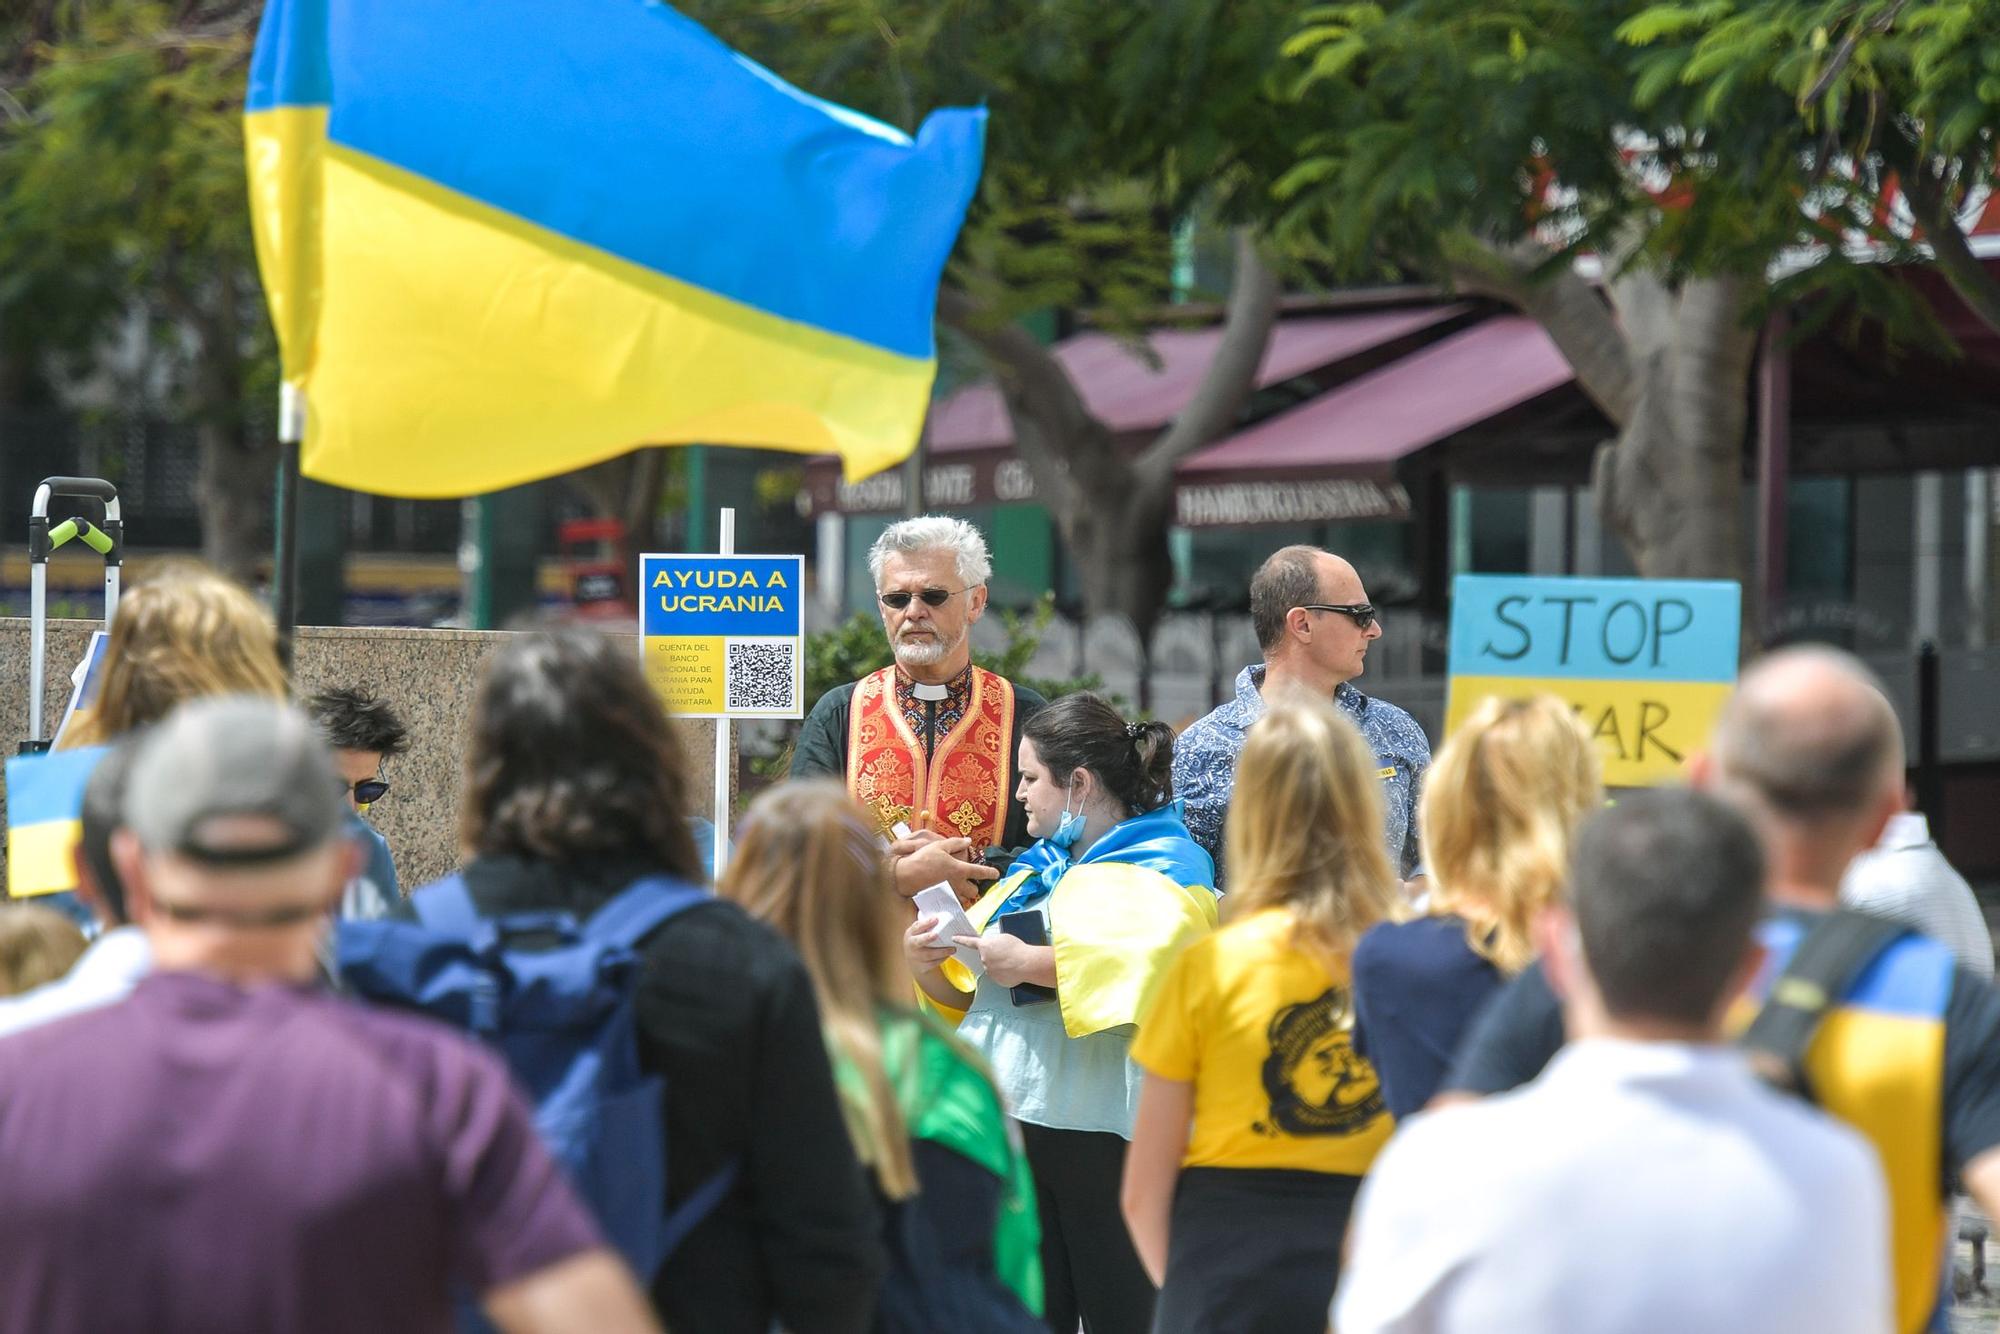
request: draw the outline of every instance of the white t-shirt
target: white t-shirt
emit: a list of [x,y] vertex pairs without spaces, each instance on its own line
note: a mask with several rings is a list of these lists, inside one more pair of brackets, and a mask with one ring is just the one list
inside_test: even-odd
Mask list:
[[1569,1044],[1536,1081],[1510,1094],[1417,1116],[1401,1128],[1365,1180],[1355,1213],[1353,1245],[1334,1307],[1339,1334],[1427,1331],[1491,1334],[1778,1334],[1888,1334],[1893,1321],[1886,1194],[1875,1153],[1856,1132],[1759,1084],[1739,1054],[1726,1047],[1597,1039]]
[[1907,926],[1948,946],[1964,967],[1985,979],[1995,977],[1994,941],[1976,897],[1965,879],[1950,864],[1931,838],[1925,815],[1908,811],[1892,817],[1876,847],[1855,858],[1845,874],[1839,891],[1842,904]]
[[126,925],[107,931],[92,942],[63,977],[13,997],[0,998],[0,1037],[124,1000],[140,979],[151,971],[150,945],[140,927]]

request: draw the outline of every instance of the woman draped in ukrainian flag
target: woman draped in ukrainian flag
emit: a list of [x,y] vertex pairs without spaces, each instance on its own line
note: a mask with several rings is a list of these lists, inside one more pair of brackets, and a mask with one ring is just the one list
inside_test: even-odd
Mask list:
[[[926,997],[962,1017],[958,1035],[987,1058],[1022,1130],[1041,1214],[1046,1313],[1051,1329],[1076,1330],[1080,1318],[1094,1334],[1147,1334],[1156,1293],[1134,1250],[1119,1211],[1119,1189],[1142,1077],[1128,1056],[1137,1023],[1170,963],[1186,945],[1212,931],[1217,917],[1212,858],[1189,836],[1171,792],[1172,731],[1161,723],[1129,724],[1100,696],[1079,693],[1050,704],[1026,723],[1018,753],[1019,793],[1035,843],[966,915],[977,934],[940,939],[944,918],[923,916],[905,934],[905,951]],[[952,957],[956,949],[977,953],[977,974]]]

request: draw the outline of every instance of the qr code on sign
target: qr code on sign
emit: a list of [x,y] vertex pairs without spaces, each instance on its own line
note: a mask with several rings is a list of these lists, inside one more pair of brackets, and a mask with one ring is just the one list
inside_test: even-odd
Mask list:
[[797,712],[797,645],[790,641],[731,641],[727,643],[726,682],[726,709],[730,711],[751,711],[781,713]]

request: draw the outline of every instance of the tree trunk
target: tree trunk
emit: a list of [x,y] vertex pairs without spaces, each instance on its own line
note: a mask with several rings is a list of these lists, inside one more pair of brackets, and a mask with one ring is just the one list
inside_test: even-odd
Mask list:
[[179,283],[165,283],[170,305],[197,333],[198,343],[193,372],[193,414],[200,453],[200,493],[203,558],[224,575],[253,587],[262,561],[272,553],[265,541],[275,495],[276,448],[250,429],[243,394],[239,289],[231,274],[224,273],[198,304]]
[[1151,637],[1174,581],[1167,535],[1173,512],[1174,470],[1183,459],[1224,435],[1236,422],[1253,389],[1277,313],[1277,281],[1248,232],[1237,233],[1236,268],[1217,351],[1193,397],[1174,422],[1134,458],[1123,453],[1105,425],[1090,414],[1059,360],[1018,326],[996,326],[965,293],[948,287],[940,293],[940,315],[973,341],[995,373],[1013,425],[1017,450],[1034,474],[1040,498],[1053,516],[1079,573],[1086,619],[1117,614],[1130,622],[1140,638],[1142,660],[1150,657]]
[[615,558],[628,576],[636,581],[639,555],[654,548],[655,524],[665,480],[665,456],[662,448],[648,447],[578,470],[570,479],[601,517],[618,519],[625,533],[618,543]]
[[1075,489],[1071,502],[1053,509],[1061,537],[1077,568],[1086,616],[1120,615],[1130,623],[1143,645],[1149,646],[1173,583],[1173,571],[1168,540],[1172,493],[1141,485],[1128,466],[1093,469],[1098,478]]
[[1643,577],[1743,579],[1745,574],[1742,528],[1743,458],[1756,330],[1744,326],[1748,303],[1739,284],[1723,279],[1690,280],[1678,293],[1658,293],[1671,307],[1656,345],[1634,349],[1637,403],[1614,444],[1600,454],[1594,477],[1599,512],[1616,531]]
[[253,444],[247,437],[242,422],[204,418],[196,426],[201,458],[199,489],[202,525],[202,558],[226,576],[254,588],[262,562],[272,554],[264,541],[275,495],[276,451]]

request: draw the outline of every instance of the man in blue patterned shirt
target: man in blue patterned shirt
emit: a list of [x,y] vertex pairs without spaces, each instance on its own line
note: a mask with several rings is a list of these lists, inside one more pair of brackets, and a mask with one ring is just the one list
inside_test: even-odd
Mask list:
[[1391,862],[1406,879],[1420,875],[1416,810],[1422,777],[1430,763],[1430,743],[1413,717],[1402,709],[1362,693],[1351,682],[1363,673],[1368,646],[1382,635],[1382,625],[1352,564],[1319,548],[1297,545],[1276,551],[1257,571],[1250,585],[1251,614],[1264,660],[1238,675],[1236,697],[1190,725],[1176,742],[1173,769],[1175,795],[1185,802],[1185,819],[1194,837],[1215,858],[1218,886],[1224,887],[1223,829],[1235,779],[1236,761],[1251,726],[1262,716],[1267,692],[1297,688],[1328,698],[1354,722],[1376,753],[1385,807],[1385,835]]

